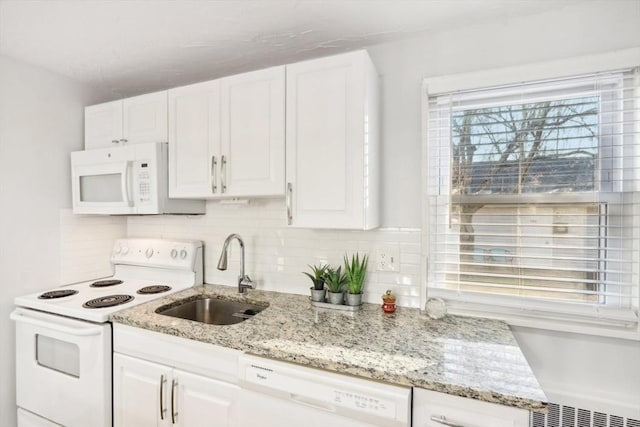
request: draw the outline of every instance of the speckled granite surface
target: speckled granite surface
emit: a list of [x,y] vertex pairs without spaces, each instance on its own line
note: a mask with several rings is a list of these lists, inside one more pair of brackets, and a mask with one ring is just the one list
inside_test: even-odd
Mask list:
[[[247,296],[238,295],[236,287],[206,285],[197,287],[115,313],[111,317],[111,321],[240,350],[249,353],[386,382],[417,387],[535,411],[546,411],[546,397],[507,325],[501,321],[447,315],[442,320],[432,320],[415,309],[400,307],[392,314],[384,314],[379,305],[366,304],[356,313],[312,307],[307,296],[250,290]],[[157,314],[155,310],[179,300],[201,294],[216,297],[269,305],[266,309],[251,319],[235,325],[220,326],[204,324]]]

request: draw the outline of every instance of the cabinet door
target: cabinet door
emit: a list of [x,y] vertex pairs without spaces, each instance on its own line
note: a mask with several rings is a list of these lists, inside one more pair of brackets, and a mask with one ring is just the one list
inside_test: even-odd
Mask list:
[[122,138],[122,100],[85,107],[85,150],[101,148],[108,148],[120,142]]
[[176,198],[200,198],[211,197],[220,193],[220,182],[219,178],[220,164],[219,148],[220,144],[220,83],[218,80],[173,89],[169,91],[169,196]]
[[115,353],[113,357],[114,381],[114,427],[144,427],[167,426],[171,425],[170,403],[171,385],[171,368],[162,365],[149,362]]
[[529,411],[480,401],[421,389],[414,388],[413,415],[413,425],[417,427],[442,427],[446,425],[458,425],[468,427],[529,427]]
[[221,97],[222,137],[221,154],[224,158],[221,169],[222,193],[231,196],[271,196],[284,195],[285,155],[285,67],[281,66],[225,78],[221,80]]
[[175,416],[177,426],[190,427],[236,427],[239,423],[238,402],[240,394],[240,388],[234,385],[178,370],[174,370],[174,379],[177,389],[174,399],[174,407],[177,411]]
[[125,99],[122,101],[123,105],[123,130],[122,128],[123,139],[130,144],[158,142],[167,142],[167,122],[168,118],[167,109],[167,91],[153,93]]
[[287,145],[286,162],[289,220],[291,226],[319,228],[369,229],[377,226],[377,217],[373,221],[368,217],[367,209],[377,213],[377,182],[371,179],[377,172],[377,114],[368,110],[369,100],[377,89],[377,83],[370,84],[369,79],[378,80],[366,52],[361,51],[352,53],[287,65],[287,101],[286,106],[287,120],[286,131]]

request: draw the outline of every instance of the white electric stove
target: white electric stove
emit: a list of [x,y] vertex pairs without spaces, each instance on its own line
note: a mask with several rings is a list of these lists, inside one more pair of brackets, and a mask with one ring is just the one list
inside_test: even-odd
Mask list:
[[57,426],[76,427],[112,427],[112,382],[111,325],[108,321],[110,314],[203,283],[202,243],[198,241],[173,241],[154,239],[120,239],[115,242],[111,257],[114,268],[114,276],[60,287],[15,298],[16,308],[10,317],[16,322],[16,391],[18,427],[53,427]]
[[198,241],[171,241],[155,239],[120,239],[115,242],[110,262],[114,265],[114,273],[112,277],[93,280],[17,297],[14,301],[17,306],[28,308],[94,322],[106,322],[110,314],[125,308],[146,302],[167,294],[176,292],[202,283],[202,244]]

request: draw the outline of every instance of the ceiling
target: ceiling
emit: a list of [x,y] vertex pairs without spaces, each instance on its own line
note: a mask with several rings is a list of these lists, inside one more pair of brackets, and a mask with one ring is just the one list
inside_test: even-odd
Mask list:
[[233,74],[244,71],[321,56],[414,36],[419,33],[436,32],[490,20],[502,20],[562,7],[580,0],[250,0],[0,0],[0,54],[40,66],[102,89],[116,96],[127,96]]

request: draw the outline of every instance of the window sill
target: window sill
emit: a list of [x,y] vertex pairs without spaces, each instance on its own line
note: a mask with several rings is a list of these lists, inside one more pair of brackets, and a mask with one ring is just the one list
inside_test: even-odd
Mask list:
[[440,297],[446,301],[448,314],[495,319],[504,321],[510,326],[525,327],[546,330],[629,340],[640,341],[640,324],[637,320],[612,320],[592,318],[581,316],[573,316],[568,314],[519,309],[484,303],[474,303],[459,301],[449,298],[452,296],[432,289],[429,296]]

